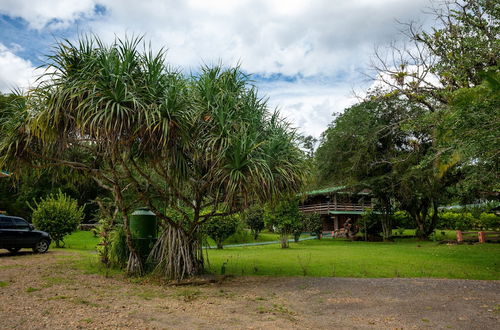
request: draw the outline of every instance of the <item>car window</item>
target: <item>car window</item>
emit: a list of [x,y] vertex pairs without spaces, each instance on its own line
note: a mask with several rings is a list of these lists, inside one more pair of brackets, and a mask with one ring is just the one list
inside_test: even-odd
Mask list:
[[14,225],[12,221],[11,218],[7,217],[0,217],[0,229],[11,229],[15,226]]
[[11,218],[13,221],[16,228],[20,229],[24,229],[29,228],[29,224],[24,220],[19,218]]

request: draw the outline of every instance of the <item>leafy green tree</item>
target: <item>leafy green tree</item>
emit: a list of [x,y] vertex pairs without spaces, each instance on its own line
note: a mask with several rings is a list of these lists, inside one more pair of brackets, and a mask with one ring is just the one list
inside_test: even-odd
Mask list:
[[494,192],[498,190],[499,156],[494,150],[498,150],[498,101],[498,73],[500,54],[500,45],[498,41],[500,33],[500,12],[497,1],[489,0],[471,0],[459,1],[434,1],[429,17],[436,21],[436,25],[424,30],[414,23],[404,24],[404,32],[411,47],[405,47],[393,44],[388,48],[389,55],[378,51],[374,57],[373,66],[377,73],[377,78],[383,82],[385,87],[398,91],[410,102],[424,106],[431,113],[426,124],[437,129],[433,133],[434,155],[427,158],[436,161],[437,175],[443,175],[448,171],[462,179],[449,187],[457,199],[463,202],[472,202],[480,198],[493,198],[494,194],[485,197],[485,192]]
[[264,215],[264,211],[260,208],[252,207],[244,214],[244,218],[247,225],[251,231],[253,236],[254,240],[257,240],[259,234],[265,227]]
[[409,101],[398,93],[383,94],[380,90],[366,100],[348,109],[334,121],[323,135],[323,140],[316,153],[316,160],[321,181],[354,186],[360,189],[369,188],[377,201],[375,208],[383,214],[381,218],[384,238],[389,240],[392,233],[391,215],[396,205],[408,212],[419,229],[419,236],[424,239],[433,232],[437,219],[437,208],[448,200],[446,188],[450,183],[450,173],[440,174],[432,160],[435,154],[432,125],[428,125],[428,111],[420,105]]
[[[59,166],[89,176],[100,186],[110,192],[124,220],[124,227],[130,252],[126,270],[131,274],[144,272],[143,264],[132,244],[128,215],[133,208],[139,205],[146,206],[156,214],[165,229],[149,257],[157,265],[156,270],[171,279],[181,279],[201,273],[204,268],[201,227],[208,219],[223,217],[240,211],[255,201],[269,201],[281,195],[297,192],[302,186],[304,175],[304,155],[296,144],[295,134],[277,112],[271,112],[247,77],[239,68],[201,67],[196,75],[186,76],[167,67],[164,52],[140,51],[142,39],[118,40],[108,46],[96,38],[83,38],[77,43],[61,42],[49,57],[47,78],[29,92],[25,105],[12,110],[4,132],[0,132],[0,148],[4,165]],[[173,210],[177,215],[173,218],[167,210]]]
[[460,201],[465,202],[471,202],[471,196],[476,198],[480,196],[484,199],[491,199],[484,192],[500,191],[500,155],[499,151],[500,141],[500,88],[500,73],[484,73],[484,80],[481,85],[471,88],[462,88],[453,93],[453,97],[448,108],[442,112],[436,120],[437,124],[437,141],[440,152],[439,159],[441,170],[445,171],[452,166],[458,164],[463,179],[457,188]]
[[239,222],[239,218],[235,215],[216,218],[212,218],[204,224],[204,230],[208,236],[214,240],[217,246],[217,249],[223,249],[223,241],[235,234],[238,228]]
[[288,240],[290,235],[295,235],[298,231],[302,232],[303,224],[303,217],[299,210],[297,197],[288,197],[266,206],[265,211],[265,220],[268,225],[273,227],[276,233],[278,233],[280,238],[282,248],[288,248],[289,246]]
[[317,213],[308,213],[303,215],[304,219],[304,230],[312,234],[316,235],[317,238],[320,239],[322,234],[323,228],[323,223],[321,217],[321,215]]
[[83,218],[83,207],[79,207],[77,201],[60,192],[56,195],[50,195],[38,202],[34,202],[32,218],[33,223],[37,229],[45,231],[49,233],[56,244],[56,247],[61,247],[61,243],[64,244],[64,236],[65,236],[75,231]]

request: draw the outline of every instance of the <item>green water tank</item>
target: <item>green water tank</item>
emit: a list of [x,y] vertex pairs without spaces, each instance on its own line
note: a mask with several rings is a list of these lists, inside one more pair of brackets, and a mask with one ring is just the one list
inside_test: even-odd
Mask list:
[[133,239],[155,239],[157,236],[157,219],[155,214],[146,208],[139,208],[132,213],[130,217],[130,229]]

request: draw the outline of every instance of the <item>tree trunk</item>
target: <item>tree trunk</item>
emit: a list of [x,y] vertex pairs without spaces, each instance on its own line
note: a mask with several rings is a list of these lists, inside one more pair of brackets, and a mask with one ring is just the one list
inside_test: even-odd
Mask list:
[[259,231],[255,231],[257,230],[253,231],[252,232],[254,239],[255,240],[257,240],[258,239]]
[[438,211],[438,202],[437,204],[434,200],[433,202],[433,212],[429,226],[427,228],[426,233],[425,233],[427,237],[433,233],[437,224],[439,218]]
[[151,252],[148,259],[157,265],[155,271],[169,279],[178,281],[189,277],[201,274],[204,268],[203,253],[200,235],[192,235],[188,237],[183,229],[169,225],[158,240]]
[[414,218],[417,224],[417,229],[418,227],[417,234],[416,232],[418,238],[421,240],[427,240],[428,238],[428,236],[425,223],[426,221],[427,215],[425,214],[419,214],[421,213],[417,214],[415,218]]
[[217,249],[223,249],[223,245],[221,241],[217,241],[216,243],[217,247]]
[[280,234],[281,246],[281,248],[288,248],[289,246],[288,238],[288,234],[284,233],[282,234]]
[[387,212],[388,211],[384,211],[384,213],[382,221],[383,237],[384,241],[391,241],[392,239],[392,222],[390,216]]

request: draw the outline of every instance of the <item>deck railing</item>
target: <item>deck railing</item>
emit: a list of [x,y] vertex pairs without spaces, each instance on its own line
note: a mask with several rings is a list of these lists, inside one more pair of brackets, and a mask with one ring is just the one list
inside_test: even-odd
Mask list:
[[312,213],[327,214],[331,211],[364,211],[367,209],[371,209],[372,205],[368,203],[366,204],[344,203],[321,203],[315,204],[303,205],[299,206],[300,211],[307,213]]

